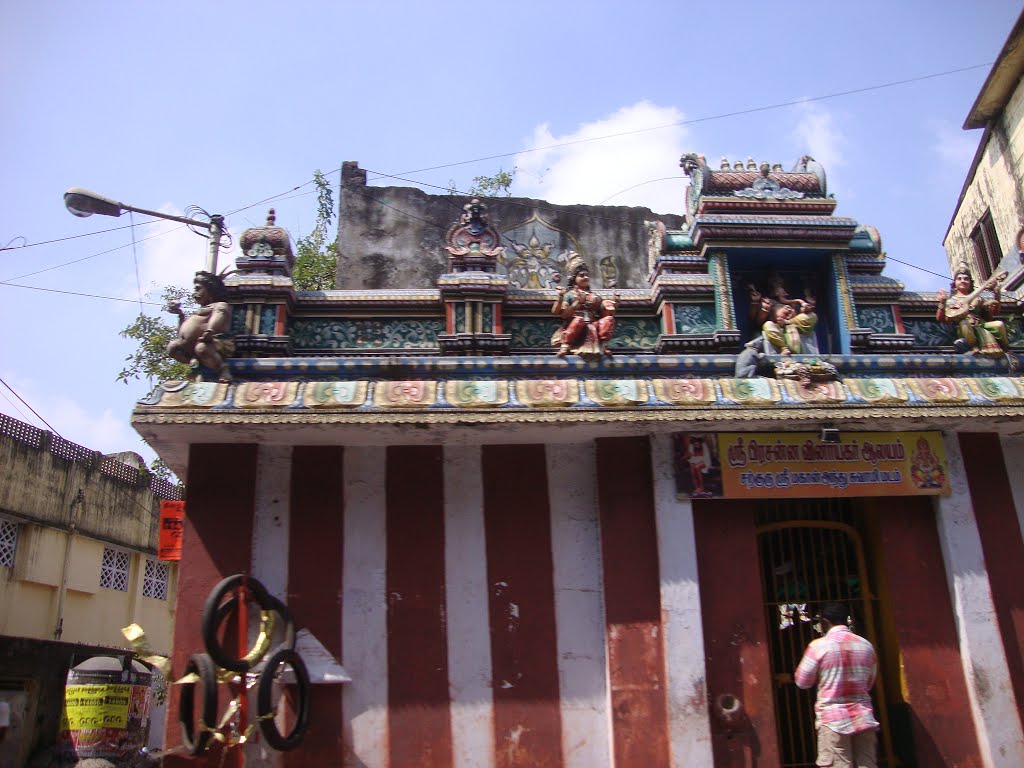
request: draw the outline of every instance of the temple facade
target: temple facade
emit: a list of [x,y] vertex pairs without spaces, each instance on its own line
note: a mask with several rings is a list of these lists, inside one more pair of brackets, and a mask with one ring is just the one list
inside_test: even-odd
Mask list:
[[[253,765],[398,767],[797,766],[814,762],[813,693],[797,690],[791,677],[824,602],[845,601],[855,627],[878,648],[880,667],[875,693],[880,758],[886,766],[1007,766],[1024,764],[1024,605],[1021,584],[1024,439],[1023,333],[1012,294],[975,291],[962,278],[945,294],[915,292],[883,274],[887,257],[877,230],[836,212],[823,167],[807,156],[791,168],[750,160],[715,164],[693,153],[681,159],[691,183],[681,213],[668,217],[616,208],[563,211],[537,200],[499,206],[464,198],[437,223],[431,259],[443,268],[430,282],[307,293],[294,290],[289,236],[272,222],[244,232],[236,272],[225,280],[233,350],[223,371],[200,371],[202,381],[162,383],[133,413],[134,426],[187,483],[187,515],[178,586],[173,665],[177,672],[205,646],[200,618],[214,585],[235,573],[256,579],[293,617],[308,670],[308,729],[295,750],[279,751],[258,737],[228,750]],[[388,201],[387,216],[402,216],[401,195],[366,189],[355,163],[347,163],[341,197]],[[342,216],[340,253],[353,264],[368,220]],[[207,756],[169,755],[165,765],[217,763],[216,743]],[[391,231],[362,239],[400,248]],[[415,265],[378,271],[414,277]],[[624,231],[616,241],[605,234],[614,220]],[[407,248],[413,259],[424,243],[418,235]]]

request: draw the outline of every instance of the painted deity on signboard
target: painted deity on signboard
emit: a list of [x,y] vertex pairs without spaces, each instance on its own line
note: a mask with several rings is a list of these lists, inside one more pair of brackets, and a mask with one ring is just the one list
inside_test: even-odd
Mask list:
[[603,298],[590,290],[590,275],[588,266],[579,254],[571,253],[567,263],[569,288],[559,286],[551,312],[562,318],[562,324],[552,336],[552,344],[557,347],[556,355],[560,357],[573,353],[588,359],[598,359],[603,356],[612,356],[606,345],[614,333],[618,294],[614,293],[610,298]]
[[701,498],[717,497],[722,495],[721,474],[716,438],[713,434],[695,433],[679,433],[674,436],[676,463],[676,479],[677,491],[680,497]]
[[942,465],[925,438],[921,436],[918,440],[916,450],[911,457],[911,477],[916,487],[923,489],[930,489],[943,488],[945,481],[945,473]]
[[[939,291],[936,319],[941,322],[951,323],[955,325],[957,336],[955,344],[959,351],[984,357],[999,357],[1005,355],[1010,343],[1004,322],[995,318],[1000,310],[1000,284],[1007,275],[1005,271],[995,274],[976,289],[967,264],[961,264],[954,274],[949,294],[944,290]],[[992,299],[983,299],[980,293],[990,289],[994,292]]]
[[200,369],[205,368],[216,372],[219,381],[226,382],[231,379],[225,359],[233,354],[235,346],[234,339],[228,332],[231,321],[231,307],[225,300],[226,292],[222,277],[205,271],[198,271],[194,279],[194,298],[199,307],[191,316],[185,314],[177,300],[171,300],[166,306],[166,311],[178,316],[178,336],[167,345],[166,353],[175,360],[189,364],[198,378],[202,380]]

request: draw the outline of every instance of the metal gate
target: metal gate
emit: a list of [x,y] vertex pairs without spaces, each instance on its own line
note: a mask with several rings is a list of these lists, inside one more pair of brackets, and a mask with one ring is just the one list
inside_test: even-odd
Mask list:
[[[793,502],[766,502],[760,511],[758,532],[765,614],[774,683],[774,696],[781,767],[796,768],[815,765],[814,690],[798,690],[791,677],[809,641],[820,636],[815,618],[826,602],[841,601],[850,607],[854,630],[879,647],[875,625],[878,598],[872,593],[860,535],[854,525],[855,513],[850,499]],[[879,736],[879,764],[894,768],[898,765],[893,755],[880,667],[873,694],[876,717],[881,725]]]

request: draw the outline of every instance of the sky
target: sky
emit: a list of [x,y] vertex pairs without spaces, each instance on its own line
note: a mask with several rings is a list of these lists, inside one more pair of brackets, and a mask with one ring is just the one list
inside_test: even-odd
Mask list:
[[[160,313],[156,287],[188,283],[207,258],[205,241],[180,226],[139,216],[74,218],[63,207],[63,191],[82,186],[137,207],[179,214],[192,204],[223,215],[236,239],[245,228],[261,225],[271,204],[294,239],[308,233],[316,217],[311,175],[320,168],[336,188],[342,161],[356,160],[375,184],[467,189],[475,176],[516,169],[512,193],[564,204],[644,205],[659,213],[683,213],[686,179],[678,165],[681,153],[699,152],[716,168],[721,157],[792,164],[806,153],[823,163],[841,215],[878,227],[889,262],[885,272],[915,290],[938,290],[949,285],[943,238],[981,134],[961,127],[1022,6],[1009,0],[812,2],[521,0],[515,3],[423,2],[192,2],[21,3],[0,1],[0,106],[0,379],[0,411],[102,452],[131,451],[154,456],[128,423],[134,403],[150,390],[151,382],[115,380],[134,347],[118,335],[140,312]],[[221,255],[221,269],[239,254],[237,247]]]

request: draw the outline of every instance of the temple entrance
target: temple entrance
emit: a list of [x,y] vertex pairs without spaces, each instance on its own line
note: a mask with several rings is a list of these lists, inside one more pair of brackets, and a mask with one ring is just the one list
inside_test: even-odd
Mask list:
[[827,601],[844,601],[850,608],[854,631],[869,639],[878,651],[880,661],[878,677],[873,693],[875,714],[881,725],[879,736],[879,764],[894,768],[901,763],[894,759],[887,702],[883,680],[886,654],[880,645],[879,619],[883,606],[872,586],[862,538],[862,501],[857,499],[813,499],[805,500],[759,502],[757,524],[764,611],[771,660],[780,762],[784,768],[799,768],[815,765],[816,747],[814,728],[814,690],[802,691],[792,682],[792,674],[808,643],[820,634],[815,631],[815,616]]

